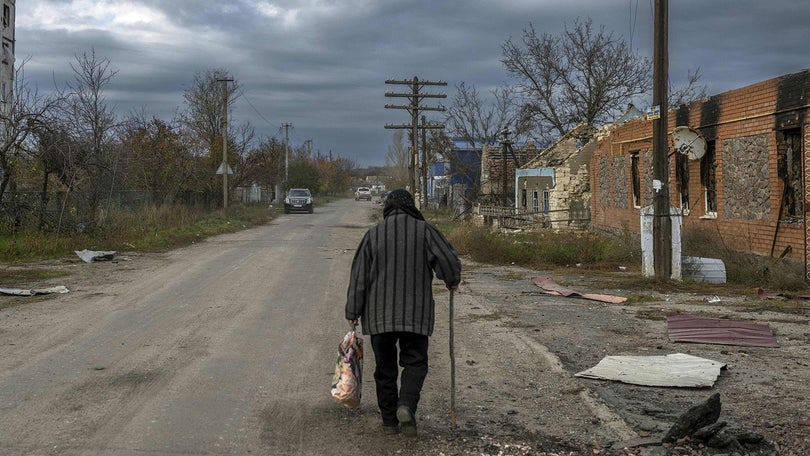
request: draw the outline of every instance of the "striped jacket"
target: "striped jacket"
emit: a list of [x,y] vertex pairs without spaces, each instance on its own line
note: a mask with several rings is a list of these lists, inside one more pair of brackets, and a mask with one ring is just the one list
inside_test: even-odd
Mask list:
[[396,210],[365,234],[354,256],[348,289],[345,316],[347,320],[361,319],[363,333],[372,335],[389,332],[410,332],[430,336],[433,331],[435,321],[432,288],[433,273],[449,287],[460,283],[461,265],[455,250],[446,238],[431,224]]

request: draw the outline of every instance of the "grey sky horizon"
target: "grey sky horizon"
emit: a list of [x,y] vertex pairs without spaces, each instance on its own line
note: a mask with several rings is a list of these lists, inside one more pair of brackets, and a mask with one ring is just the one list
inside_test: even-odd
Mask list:
[[[625,40],[640,54],[652,58],[652,0],[489,0],[277,0],[237,0],[225,2],[193,0],[25,0],[16,2],[16,63],[25,62],[25,78],[42,93],[70,80],[76,56],[94,49],[97,57],[110,59],[110,68],[118,72],[108,87],[106,97],[120,118],[137,111],[169,121],[183,108],[183,91],[189,88],[195,75],[211,69],[226,69],[242,87],[229,121],[238,123],[251,122],[258,137],[283,137],[282,124],[291,123],[290,142],[296,147],[311,139],[313,151],[354,160],[360,167],[384,165],[393,132],[383,125],[409,122],[407,111],[386,109],[385,91],[400,91],[405,87],[385,85],[385,79],[422,79],[447,81],[448,87],[431,89],[430,93],[447,93],[449,101],[460,81],[474,86],[483,94],[504,83],[512,82],[500,61],[502,44],[508,39],[519,40],[530,23],[538,33],[558,34],[577,20],[589,18]],[[673,85],[683,84],[689,72],[699,68],[709,96],[810,67],[806,42],[810,5],[789,0],[681,0],[669,2],[669,38],[670,80]]]

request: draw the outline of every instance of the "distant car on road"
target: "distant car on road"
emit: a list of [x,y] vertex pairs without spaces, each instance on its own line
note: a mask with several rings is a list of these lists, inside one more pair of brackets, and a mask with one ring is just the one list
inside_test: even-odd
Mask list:
[[292,212],[302,212],[313,213],[313,205],[314,201],[311,193],[308,188],[295,188],[289,190],[284,200],[284,213],[288,214]]
[[372,193],[370,188],[368,187],[358,187],[357,191],[355,193],[355,200],[357,201],[362,199],[370,201],[372,200]]

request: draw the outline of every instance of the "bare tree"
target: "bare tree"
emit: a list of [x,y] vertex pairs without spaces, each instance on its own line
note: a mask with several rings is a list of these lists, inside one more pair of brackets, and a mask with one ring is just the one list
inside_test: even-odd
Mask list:
[[194,167],[194,163],[190,146],[184,138],[178,127],[154,117],[150,119],[142,114],[132,114],[128,120],[127,126],[122,133],[122,146],[127,159],[127,187],[149,195],[151,202],[157,205],[174,202],[181,191],[187,190]]
[[250,152],[250,147],[254,140],[255,136],[255,128],[248,122],[242,122],[229,129],[228,144],[229,165],[233,167],[234,173],[228,180],[229,186],[234,187],[242,186],[250,183],[249,176],[249,171],[247,170],[248,156]]
[[251,149],[246,156],[245,167],[247,180],[251,181],[264,186],[271,186],[279,183],[283,180],[284,174],[284,157],[285,151],[283,142],[274,137],[268,139],[264,139],[259,145]]
[[95,227],[102,198],[114,189],[120,149],[115,134],[117,125],[113,107],[108,104],[104,92],[118,71],[110,69],[110,60],[96,56],[95,49],[75,56],[76,61],[70,65],[74,75],[74,81],[67,83],[67,93],[61,92],[65,101],[59,121],[63,127],[72,137],[72,141],[78,146],[62,151],[71,155],[61,161],[71,168],[68,172],[71,176],[69,180],[72,190],[76,190],[81,203],[79,207],[80,223],[88,229]]
[[493,101],[489,102],[482,98],[475,86],[462,82],[456,85],[456,93],[446,114],[446,120],[450,134],[464,140],[472,147],[478,144],[492,141],[496,133],[509,125],[513,130],[522,127],[517,122],[519,112],[515,103],[515,94],[513,88],[504,84],[491,91]]
[[228,153],[228,163],[235,167],[234,179],[229,179],[229,186],[234,186],[244,181],[246,173],[238,168],[247,161],[245,156],[249,151],[250,145],[254,137],[253,127],[248,123],[239,125],[228,121],[228,132],[223,132],[223,107],[229,109],[238,98],[240,93],[238,80],[228,82],[228,100],[224,101],[222,79],[232,79],[224,69],[213,69],[195,75],[192,84],[184,93],[186,109],[180,116],[180,121],[185,127],[189,136],[196,141],[198,154],[205,159],[200,164],[196,178],[198,186],[205,191],[209,200],[219,194],[219,184],[215,171],[222,161],[222,137],[227,133]]
[[11,94],[2,94],[6,101],[0,109],[0,127],[2,131],[0,138],[0,201],[2,201],[6,191],[13,183],[18,171],[21,166],[27,166],[30,157],[36,155],[35,146],[37,132],[44,130],[52,121],[55,109],[61,100],[58,95],[44,96],[40,95],[37,89],[29,86],[24,73],[25,60],[15,71],[14,85]]
[[[230,78],[229,74],[223,69],[210,69],[203,73],[199,73],[194,76],[191,87],[185,90],[183,97],[186,105],[186,110],[181,116],[181,120],[201,142],[203,146],[210,152],[221,139],[223,106],[224,100],[221,80]],[[239,82],[234,80],[230,82],[227,103],[229,108],[238,98]]]
[[516,43],[509,39],[502,46],[503,57],[502,61],[508,72],[517,82],[517,90],[524,96],[523,117],[531,123],[542,144],[564,134],[577,124],[584,121],[596,125],[608,122],[621,112],[632,98],[648,92],[651,85],[651,64],[649,59],[633,54],[626,42],[605,31],[603,26],[596,30],[590,18],[582,22],[578,20],[557,37],[549,34],[538,35],[531,24],[524,30],[522,42]]
[[409,180],[409,168],[411,161],[411,150],[404,142],[404,134],[403,130],[396,130],[392,136],[392,144],[388,146],[388,151],[386,157],[386,165],[390,167],[392,171],[393,182],[393,186],[398,187],[404,187]]
[[706,97],[706,86],[698,84],[700,77],[700,66],[694,72],[690,71],[687,72],[687,80],[685,85],[673,88],[672,86],[669,87],[668,104],[671,107],[676,107],[697,100],[701,99]]

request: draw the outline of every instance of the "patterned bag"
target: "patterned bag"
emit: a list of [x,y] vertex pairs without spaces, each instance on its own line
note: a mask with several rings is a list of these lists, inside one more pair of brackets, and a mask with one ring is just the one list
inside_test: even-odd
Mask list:
[[339,345],[339,351],[334,374],[331,386],[331,395],[344,405],[352,409],[360,406],[362,382],[363,339],[356,332],[355,326],[353,327],[343,338]]

